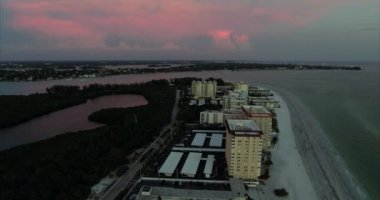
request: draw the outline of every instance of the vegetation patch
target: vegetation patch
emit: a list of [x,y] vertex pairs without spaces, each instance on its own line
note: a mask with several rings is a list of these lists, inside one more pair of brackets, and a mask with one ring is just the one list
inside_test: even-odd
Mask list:
[[280,189],[275,189],[274,192],[275,195],[280,197],[284,197],[288,196],[288,193],[285,188],[278,188]]
[[[114,94],[132,94],[143,95],[148,101],[148,105],[130,108],[106,109],[93,113],[89,118],[94,121],[105,123],[106,126],[95,129],[62,134],[53,138],[13,148],[0,153],[0,199],[12,199],[45,200],[60,199],[64,200],[85,199],[90,193],[90,187],[97,183],[100,179],[127,162],[126,156],[135,150],[150,143],[153,139],[170,120],[175,97],[175,89],[166,79],[142,84],[122,85],[92,85],[84,87],[73,95],[75,100]],[[60,86],[50,90],[50,94],[35,94],[37,99],[57,97],[65,98],[69,89],[64,86]]]
[[54,111],[86,102],[86,98],[78,94],[62,95],[58,95],[52,94],[46,93],[48,94],[34,94],[26,96],[18,95],[0,95],[0,128],[8,127],[16,125],[27,121],[33,118],[47,114]]
[[276,145],[278,141],[278,136],[274,136],[271,141],[272,146]]

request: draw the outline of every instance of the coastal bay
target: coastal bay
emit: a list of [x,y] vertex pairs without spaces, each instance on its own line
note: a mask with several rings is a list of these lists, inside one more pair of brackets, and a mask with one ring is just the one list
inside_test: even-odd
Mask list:
[[101,109],[116,108],[125,108],[145,105],[149,102],[142,96],[134,95],[112,95],[108,96],[104,96],[89,100],[85,103],[53,112],[12,127],[0,129],[0,151],[16,146],[37,141],[40,140],[49,138],[62,133],[83,130],[93,129],[105,125],[90,121],[87,119],[90,114]]

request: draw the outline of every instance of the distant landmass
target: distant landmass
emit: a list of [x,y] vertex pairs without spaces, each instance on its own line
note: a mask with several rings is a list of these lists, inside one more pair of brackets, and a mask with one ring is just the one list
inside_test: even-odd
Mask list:
[[362,70],[360,66],[344,65],[304,64],[255,63],[238,61],[48,61],[20,61],[16,62],[0,62],[0,81],[25,81],[48,80],[83,78],[89,78],[102,77],[116,75],[150,73],[179,72],[199,71],[222,70],[229,70],[233,71],[240,70]]

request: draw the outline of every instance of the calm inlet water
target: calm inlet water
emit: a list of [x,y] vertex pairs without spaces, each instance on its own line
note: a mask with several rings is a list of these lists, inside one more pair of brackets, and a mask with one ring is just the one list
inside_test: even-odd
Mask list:
[[62,133],[95,128],[101,126],[101,124],[88,121],[88,116],[92,113],[100,109],[120,107],[133,107],[147,104],[148,103],[143,96],[135,95],[113,95],[96,98],[80,105],[74,106],[39,117],[17,126],[5,129],[0,129],[0,151],[6,149],[19,145],[45,139],[56,135]]
[[[197,72],[175,73],[167,73],[132,75],[127,75],[90,79],[85,81],[81,80],[68,80],[52,81],[30,82],[0,82],[0,93],[7,94],[27,94],[37,92],[43,92],[45,88],[57,84],[84,85],[92,83],[130,83],[146,81],[154,79],[182,77],[195,77],[206,78],[211,77],[222,78],[227,81],[244,81],[254,84],[268,85],[283,88],[298,96],[311,111],[314,116],[320,123],[329,138],[347,165],[349,170],[354,176],[359,184],[369,195],[373,199],[380,199],[380,101],[380,71],[378,65],[366,66],[364,71],[285,71],[280,70],[274,71],[235,71]],[[23,140],[23,138],[17,138],[17,140]],[[55,121],[52,126],[57,123]]]

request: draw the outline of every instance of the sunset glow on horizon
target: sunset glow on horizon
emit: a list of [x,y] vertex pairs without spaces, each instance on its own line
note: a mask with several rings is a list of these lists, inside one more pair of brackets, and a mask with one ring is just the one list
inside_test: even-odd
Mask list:
[[[355,1],[351,0],[312,0],[308,1],[290,0],[258,0],[254,1],[244,0],[230,1],[168,0],[164,1],[132,0],[83,0],[79,1],[69,0],[50,1],[46,0],[1,0],[1,21],[0,56],[1,60],[48,59],[216,59],[313,60],[378,60],[379,27],[378,20],[379,13],[378,2],[374,0]],[[335,45],[335,52],[330,48]]]

